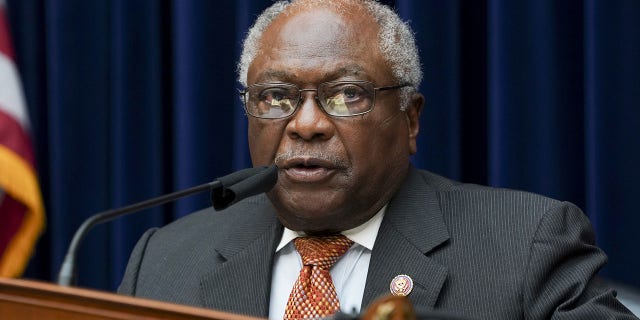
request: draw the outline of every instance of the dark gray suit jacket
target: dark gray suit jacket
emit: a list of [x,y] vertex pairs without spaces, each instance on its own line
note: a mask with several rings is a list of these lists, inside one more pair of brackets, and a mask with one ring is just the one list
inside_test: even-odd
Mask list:
[[[594,235],[587,219],[581,211],[573,205],[529,193],[457,183],[431,173],[412,168],[405,182],[389,204],[372,253],[362,305],[363,309],[379,296],[389,294],[390,281],[398,274],[407,274],[414,280],[414,288],[409,296],[416,307],[447,311],[477,319],[636,319],[615,299],[613,291],[603,287],[593,275],[606,263],[606,255],[594,245]],[[190,215],[160,229],[151,230],[144,234],[132,254],[119,293],[263,317],[268,317],[271,275],[275,249],[283,229],[268,199],[261,195],[240,202],[228,210],[218,212],[208,209]]]

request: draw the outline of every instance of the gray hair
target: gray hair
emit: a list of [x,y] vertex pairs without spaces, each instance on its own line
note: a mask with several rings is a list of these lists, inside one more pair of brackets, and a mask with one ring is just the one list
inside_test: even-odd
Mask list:
[[[409,26],[389,7],[374,0],[363,0],[358,2],[363,4],[367,11],[375,18],[379,25],[378,42],[379,48],[385,58],[390,64],[393,75],[399,83],[406,83],[412,86],[401,89],[400,106],[402,110],[406,109],[412,93],[418,88],[422,79],[422,74],[418,51],[414,35]],[[248,32],[243,44],[243,50],[237,68],[238,80],[243,86],[247,86],[247,75],[249,66],[259,53],[259,42],[265,29],[287,8],[305,0],[293,0],[291,1],[278,1],[262,12]],[[336,8],[336,0],[308,0],[314,4],[322,4]]]

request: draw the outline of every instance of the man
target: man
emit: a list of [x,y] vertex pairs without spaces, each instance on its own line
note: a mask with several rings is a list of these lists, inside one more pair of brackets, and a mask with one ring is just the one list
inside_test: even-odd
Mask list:
[[299,304],[314,306],[307,296],[307,275],[306,250],[301,242],[339,238],[344,249],[321,281],[330,293],[324,301],[333,309],[316,317],[333,313],[338,306],[347,312],[364,310],[375,298],[391,293],[406,295],[417,308],[441,310],[477,319],[577,319],[634,318],[615,298],[612,291],[602,287],[594,276],[607,258],[593,243],[593,235],[586,217],[575,206],[528,193],[460,184],[410,166],[410,156],[415,153],[423,96],[415,91],[421,79],[420,64],[411,30],[388,8],[373,1],[327,1],[301,0],[291,4],[278,2],[264,12],[248,34],[239,66],[239,74],[249,126],[249,146],[254,166],[276,164],[279,169],[279,180],[271,192],[242,201],[230,209],[218,213],[208,209],[189,216],[160,229],[147,232],[135,248],[119,291],[127,294],[276,319],[307,317]]

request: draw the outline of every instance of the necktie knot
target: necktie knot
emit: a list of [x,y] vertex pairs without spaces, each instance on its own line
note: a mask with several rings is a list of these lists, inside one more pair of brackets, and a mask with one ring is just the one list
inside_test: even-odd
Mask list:
[[334,235],[330,236],[315,236],[303,237],[294,239],[294,244],[302,259],[303,265],[308,266],[315,266],[325,270],[330,269],[341,256],[350,248],[353,243],[353,241],[342,235]]
[[341,307],[337,295],[329,270],[333,265],[349,248],[354,242],[342,235],[333,235],[320,237],[314,236],[294,239],[294,244],[303,261],[303,266],[289,297],[284,316],[284,320],[316,319],[332,315]]

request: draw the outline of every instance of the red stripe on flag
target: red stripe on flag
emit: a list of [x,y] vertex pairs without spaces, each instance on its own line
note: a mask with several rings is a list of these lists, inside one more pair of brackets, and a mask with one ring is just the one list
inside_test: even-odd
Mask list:
[[4,7],[0,4],[0,51],[13,60],[14,60],[13,51],[11,45],[10,38],[8,30],[9,25],[5,17],[5,12]]
[[21,226],[27,209],[25,205],[14,199],[9,195],[5,193],[2,200],[0,200],[0,221],[3,221],[0,225],[0,259],[7,246],[16,235]]
[[0,144],[11,150],[30,164],[35,168],[35,163],[29,135],[24,129],[16,120],[1,109],[0,110]]

